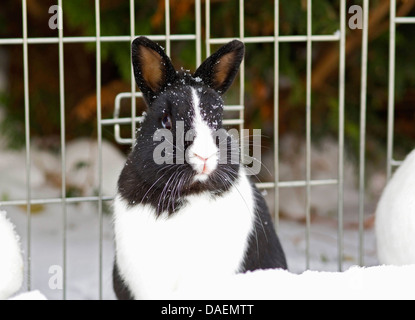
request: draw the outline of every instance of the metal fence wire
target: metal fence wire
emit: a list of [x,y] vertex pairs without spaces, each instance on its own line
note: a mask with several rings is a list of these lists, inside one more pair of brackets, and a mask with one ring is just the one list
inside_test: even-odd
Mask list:
[[[99,263],[98,284],[98,297],[103,298],[103,202],[110,202],[112,197],[103,194],[102,185],[104,173],[102,169],[102,132],[104,125],[114,130],[115,141],[120,144],[131,144],[135,139],[136,129],[141,117],[137,116],[136,99],[141,97],[141,93],[137,92],[133,72],[131,68],[131,91],[121,92],[116,96],[113,118],[103,119],[101,110],[102,66],[101,44],[109,42],[128,43],[140,35],[140,30],[135,30],[135,1],[130,0],[130,34],[121,36],[101,36],[101,25],[100,0],[95,0],[95,36],[68,37],[64,35],[64,29],[59,29],[58,37],[28,38],[28,23],[27,0],[22,0],[22,8],[23,34],[22,38],[8,38],[0,39],[0,46],[14,45],[23,47],[25,132],[26,178],[26,195],[25,199],[0,201],[0,207],[26,206],[27,218],[27,232],[25,256],[26,290],[32,290],[32,233],[31,206],[39,204],[56,204],[61,206],[63,287],[63,300],[67,297],[67,239],[68,219],[67,206],[74,203],[93,202],[97,204],[99,215],[99,249],[97,253]],[[245,36],[244,7],[244,0],[239,0],[239,33],[234,36],[246,43],[270,43],[274,50],[273,82],[274,100],[273,124],[274,128],[274,181],[258,183],[259,189],[271,189],[275,198],[275,209],[274,216],[277,228],[279,224],[279,197],[281,188],[304,187],[306,192],[305,262],[305,269],[309,269],[311,208],[311,189],[315,186],[330,185],[337,189],[338,198],[337,215],[337,242],[338,262],[338,271],[343,269],[343,222],[344,188],[345,84],[347,9],[345,0],[339,0],[339,20],[338,33],[323,35],[312,34],[312,0],[307,0],[307,32],[303,35],[281,35],[279,21],[279,0],[274,0],[274,36]],[[72,43],[95,43],[96,51],[96,77],[98,166],[99,186],[96,196],[80,197],[67,197],[66,170],[66,138],[64,60],[65,45]],[[32,197],[31,188],[31,170],[32,160],[30,126],[31,102],[29,92],[29,46],[42,44],[57,44],[59,57],[59,95],[60,99],[61,185],[61,197],[37,199]],[[296,181],[280,181],[279,136],[279,117],[280,65],[279,52],[281,43],[306,43],[306,129],[306,179]],[[313,180],[311,176],[311,129],[312,92],[311,81],[313,46],[317,42],[338,42],[338,139],[338,176],[332,179]],[[206,57],[210,55],[212,46],[227,43],[232,38],[216,38],[211,36],[211,25],[213,21],[211,14],[211,0],[195,0],[195,29],[193,34],[171,34],[170,1],[165,0],[165,34],[161,35],[146,34],[151,40],[165,42],[167,55],[170,55],[171,45],[176,41],[186,41],[194,43],[197,66],[202,62],[202,46],[205,46]],[[361,110],[359,169],[359,263],[363,266],[364,234],[363,222],[364,216],[366,113],[366,94],[369,0],[363,0],[364,17],[362,30],[360,112]],[[387,151],[387,177],[391,176],[392,168],[401,164],[393,158],[395,48],[396,24],[415,23],[415,17],[396,17],[396,1],[392,0],[390,4],[390,34]],[[239,104],[225,106],[225,110],[237,112],[237,117],[226,120],[226,124],[237,125],[241,131],[244,127],[245,105],[244,97],[246,77],[243,63],[240,70],[239,93]],[[120,117],[121,99],[131,99],[131,117]],[[120,125],[131,125],[131,137],[121,137]],[[62,0],[58,0],[56,4],[62,8]],[[206,14],[203,20],[202,11]]]

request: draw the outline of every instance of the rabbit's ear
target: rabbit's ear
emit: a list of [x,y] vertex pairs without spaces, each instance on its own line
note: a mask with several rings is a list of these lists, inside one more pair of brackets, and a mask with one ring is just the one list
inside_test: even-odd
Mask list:
[[244,56],[244,44],[237,40],[233,40],[222,47],[203,62],[199,67],[194,74],[194,77],[200,77],[204,83],[221,94],[225,93],[228,89],[236,76],[243,58]]
[[137,37],[132,44],[132,60],[135,79],[138,86],[143,93],[148,102],[151,102],[157,95],[160,92],[166,87],[169,82],[173,82],[176,75],[175,70],[170,60],[165,53],[162,47],[145,37]]

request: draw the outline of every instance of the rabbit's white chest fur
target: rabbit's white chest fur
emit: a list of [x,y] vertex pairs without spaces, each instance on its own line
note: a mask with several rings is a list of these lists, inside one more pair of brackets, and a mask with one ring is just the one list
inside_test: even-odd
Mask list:
[[242,266],[243,258],[248,246],[248,241],[254,225],[254,202],[252,188],[246,176],[242,173],[235,186],[223,196],[212,199],[208,193],[188,197],[188,204],[171,217],[163,216],[156,218],[155,211],[150,205],[138,205],[129,209],[121,196],[116,197],[114,205],[114,217],[117,263],[121,277],[125,280],[135,299],[167,298],[177,290],[189,283],[193,284],[198,281],[205,281],[212,277],[225,276],[237,272]]

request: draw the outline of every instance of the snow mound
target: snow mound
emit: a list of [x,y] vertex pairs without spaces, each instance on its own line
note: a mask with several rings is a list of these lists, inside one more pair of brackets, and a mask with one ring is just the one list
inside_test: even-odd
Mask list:
[[301,274],[295,274],[285,270],[273,269],[250,272],[221,279],[207,279],[191,287],[183,288],[175,294],[174,299],[211,299],[228,300],[232,299],[241,300],[259,300],[300,299],[304,300],[313,299],[335,300],[342,299],[381,299],[415,299],[415,276],[415,265],[399,266],[387,266],[383,265],[364,268],[355,266],[344,272],[330,272],[306,271]]
[[14,297],[9,299],[10,300],[47,300],[47,299],[42,293],[37,290],[33,290],[35,291],[31,291],[19,294],[18,295]]
[[414,246],[415,240],[415,203],[414,199],[415,181],[415,150],[413,150],[406,158],[394,174],[384,190],[377,206],[375,224],[378,258],[381,263],[386,264],[402,265],[415,263],[415,250]]
[[4,211],[0,211],[0,299],[6,299],[19,290],[23,281],[23,262],[19,240],[19,238],[14,230],[14,225],[8,220]]

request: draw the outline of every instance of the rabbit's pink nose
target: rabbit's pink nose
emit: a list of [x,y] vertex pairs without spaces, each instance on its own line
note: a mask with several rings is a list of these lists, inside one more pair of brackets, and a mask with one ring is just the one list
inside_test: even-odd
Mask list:
[[210,156],[206,158],[207,157],[203,157],[195,153],[194,152],[194,156],[198,158],[204,162],[204,164],[203,168],[202,173],[207,174],[208,174],[212,171],[208,169],[207,165],[207,161],[210,157],[214,155],[213,153],[211,156]]
[[194,152],[194,156],[195,156],[205,162],[209,159],[204,157],[203,157],[195,153]]

